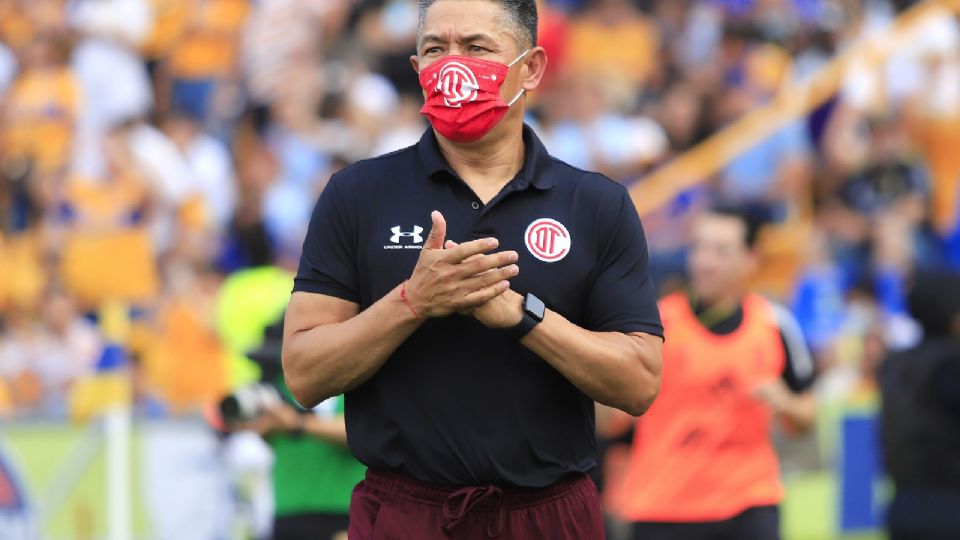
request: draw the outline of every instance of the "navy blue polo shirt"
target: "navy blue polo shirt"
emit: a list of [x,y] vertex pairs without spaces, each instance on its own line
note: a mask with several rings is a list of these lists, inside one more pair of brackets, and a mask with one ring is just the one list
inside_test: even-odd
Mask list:
[[[531,292],[573,323],[590,330],[663,334],[653,286],[648,271],[648,250],[639,217],[625,188],[600,174],[582,171],[551,157],[531,129],[524,126],[525,160],[519,174],[486,206],[454,172],[440,153],[434,133],[429,128],[416,146],[357,163],[334,175],[319,199],[310,222],[294,290],[333,296],[354,302],[365,310],[411,275],[431,226],[430,211],[441,210],[447,222],[447,238],[459,242],[485,237],[497,237],[501,249],[518,251],[520,274],[511,281],[512,289],[522,294]],[[348,443],[357,458],[369,467],[403,473],[425,482],[453,485],[503,485],[542,487],[597,466],[593,402],[545,361],[503,332],[489,329],[472,318],[456,315],[427,321],[397,349],[373,377],[344,396]]]

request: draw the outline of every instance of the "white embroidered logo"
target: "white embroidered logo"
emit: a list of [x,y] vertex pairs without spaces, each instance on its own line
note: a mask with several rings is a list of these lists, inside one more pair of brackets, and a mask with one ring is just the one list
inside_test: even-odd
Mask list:
[[415,224],[412,231],[403,231],[400,225],[391,227],[390,244],[384,244],[384,250],[396,250],[413,249],[420,250],[424,241],[422,234],[424,232],[424,228]]

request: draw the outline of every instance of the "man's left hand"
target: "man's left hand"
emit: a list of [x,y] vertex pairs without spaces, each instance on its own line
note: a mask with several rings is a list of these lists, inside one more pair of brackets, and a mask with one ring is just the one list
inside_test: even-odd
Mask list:
[[[502,294],[471,310],[461,312],[461,314],[474,317],[485,326],[495,329],[504,329],[511,328],[519,324],[523,317],[523,296],[509,288]],[[444,248],[449,249],[455,248],[458,244],[447,239]],[[468,259],[463,262],[472,260]]]

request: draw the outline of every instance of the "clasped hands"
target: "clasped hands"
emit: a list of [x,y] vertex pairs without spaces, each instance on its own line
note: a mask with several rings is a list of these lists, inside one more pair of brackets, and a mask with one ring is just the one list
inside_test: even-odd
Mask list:
[[461,244],[446,239],[446,223],[441,213],[435,210],[431,215],[432,227],[425,241],[416,266],[406,285],[407,302],[416,313],[425,318],[445,317],[455,313],[474,317],[487,327],[501,329],[516,326],[522,319],[522,296],[511,289],[509,280],[519,274],[518,253],[514,251],[490,252],[498,247],[499,243],[495,238],[486,238],[469,241]]

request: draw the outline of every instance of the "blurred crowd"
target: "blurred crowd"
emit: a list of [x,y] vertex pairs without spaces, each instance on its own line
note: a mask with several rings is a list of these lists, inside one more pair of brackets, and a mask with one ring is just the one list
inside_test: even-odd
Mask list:
[[[255,376],[243,357],[262,330],[234,321],[238,309],[256,310],[263,302],[282,310],[313,203],[331,173],[351,162],[413,144],[427,127],[419,112],[423,97],[408,58],[415,51],[416,0],[3,0],[0,14],[0,417],[82,417],[86,378],[120,365],[134,374],[133,398],[145,414],[162,415],[194,411]],[[920,337],[903,300],[914,270],[960,267],[960,24],[946,12],[880,66],[853,62],[834,97],[802,119],[786,124],[722,168],[710,181],[684,192],[645,219],[655,274],[664,291],[682,286],[687,226],[696,212],[715,201],[742,203],[771,222],[762,244],[765,263],[757,285],[794,308],[818,357],[823,392],[837,397],[871,391],[873,368],[888,348],[906,348]],[[578,167],[598,170],[627,185],[775,97],[781,89],[816,72],[847,47],[873,38],[912,2],[904,0],[551,0],[540,4],[540,42],[549,56],[548,78],[528,100],[529,120],[553,155]],[[253,269],[271,268],[269,300],[224,291]]]

